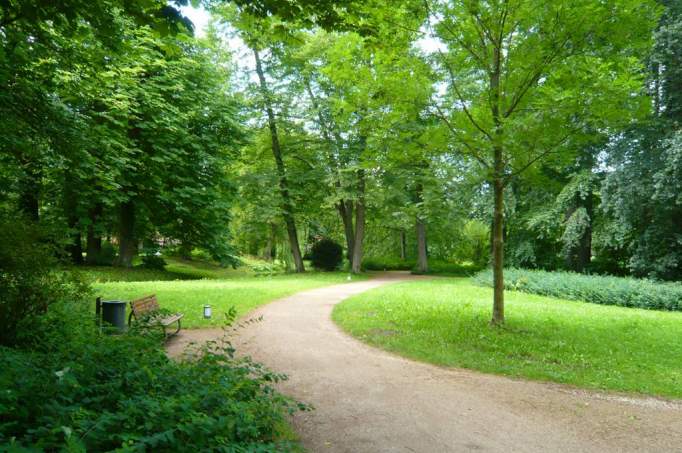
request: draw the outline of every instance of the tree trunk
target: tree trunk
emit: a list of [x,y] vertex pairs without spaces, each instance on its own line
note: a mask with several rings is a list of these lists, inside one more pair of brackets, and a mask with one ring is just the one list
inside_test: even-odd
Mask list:
[[493,223],[493,242],[492,251],[494,290],[493,310],[491,324],[496,325],[502,325],[505,319],[504,306],[504,278],[503,274],[504,262],[504,185],[505,169],[503,149],[503,128],[500,107],[501,43],[493,47],[493,69],[490,80],[491,104],[491,112],[495,128],[493,140],[493,184],[494,200]]
[[[426,225],[418,212],[416,219],[417,250],[417,271],[420,273],[424,273],[428,272],[428,262],[426,236]],[[417,183],[416,188],[416,200],[419,207],[423,202],[423,187],[421,183]],[[420,212],[421,207],[417,208]]]
[[96,231],[96,226],[103,212],[103,208],[101,204],[97,204],[89,211],[89,224],[87,228],[86,247],[86,263],[92,265],[99,263],[99,257],[101,253],[102,242],[102,238]]
[[493,313],[491,323],[497,325],[504,323],[504,279],[503,275],[504,257],[503,216],[503,201],[504,188],[502,178],[495,178],[494,183],[494,202],[493,225],[493,244],[492,251],[494,290],[494,294]]
[[131,268],[134,257],[137,251],[137,244],[134,232],[135,218],[135,206],[133,201],[129,200],[121,205],[119,209],[119,232],[118,236],[119,246],[119,254],[115,262],[115,266]]
[[191,260],[192,258],[191,251],[192,253],[192,244],[186,241],[182,241],[179,251],[180,257],[184,260]]
[[585,201],[585,207],[589,219],[589,223],[582,238],[581,238],[579,254],[578,253],[579,272],[583,272],[587,269],[591,262],[592,237],[594,213],[593,196],[590,191]]
[[256,69],[266,110],[271,137],[272,152],[275,159],[279,182],[279,187],[282,200],[282,212],[286,227],[292,254],[294,261],[296,272],[301,273],[305,271],[304,265],[300,249],[295,222],[293,215],[293,206],[290,197],[287,178],[282,156],[278,133],[273,109],[272,108],[270,95],[265,78],[259,53],[256,49],[252,49],[254,54],[256,65]]
[[72,232],[71,237],[71,242],[68,246],[69,255],[73,264],[79,265],[83,264],[83,258],[82,239],[81,232],[77,229],[78,223],[77,219],[74,215],[69,215],[68,224],[69,228]]
[[[339,171],[340,167],[339,161],[334,153],[335,148],[338,151],[341,147],[341,139],[339,135],[333,133],[333,127],[329,118],[325,120],[322,111],[319,107],[316,96],[313,91],[309,79],[305,81],[307,91],[312,103],[313,107],[317,112],[318,121],[322,133],[329,147],[328,154],[329,166],[333,169],[336,174],[334,184],[338,193],[342,191]],[[354,242],[355,234],[353,224],[353,203],[349,200],[340,199],[337,203],[337,208],[343,223],[347,249],[347,259],[352,270],[353,264]]]
[[402,261],[406,261],[406,234],[404,230],[400,230],[400,256]]
[[418,261],[417,259],[417,269],[418,273],[427,273],[429,268],[428,267],[428,261],[426,239],[426,226],[424,222],[417,217],[416,224],[417,248]]
[[37,223],[40,219],[39,208],[39,202],[38,195],[40,187],[40,176],[39,172],[31,168],[31,164],[28,164],[29,169],[27,171],[21,185],[18,203],[19,210],[24,213],[28,219]]
[[351,201],[342,200],[337,204],[337,208],[342,219],[344,227],[344,232],[347,248],[347,258],[352,269],[353,263],[354,246],[355,238],[355,233],[353,223],[353,205]]
[[267,240],[266,245],[263,251],[263,259],[267,261],[272,261],[274,258],[274,253],[273,255],[275,244],[276,236],[275,223],[269,223],[268,239]]
[[353,246],[352,265],[351,269],[353,273],[360,273],[363,255],[363,246],[365,223],[365,183],[364,170],[358,170],[358,199],[356,204],[355,213],[356,217],[355,222],[355,233]]

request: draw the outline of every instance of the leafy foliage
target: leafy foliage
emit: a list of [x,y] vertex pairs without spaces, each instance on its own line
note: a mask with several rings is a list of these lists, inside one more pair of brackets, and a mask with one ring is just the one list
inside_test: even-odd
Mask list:
[[24,219],[1,219],[0,224],[0,317],[3,327],[0,331],[0,345],[14,345],[27,335],[27,331],[33,331],[32,325],[54,305],[69,300],[81,300],[88,292],[88,287],[74,274],[56,270],[55,248],[44,231]]
[[[68,325],[73,335],[37,347],[35,352],[0,347],[0,359],[5,364],[0,371],[0,383],[3,389],[0,399],[0,444],[17,450],[25,449],[85,451],[129,451],[152,450],[195,451],[292,451],[296,445],[280,438],[280,430],[286,413],[302,407],[275,392],[271,386],[285,377],[271,372],[247,359],[237,359],[229,342],[211,343],[195,353],[192,361],[179,362],[169,359],[157,339],[136,335],[110,336],[98,334],[91,323],[75,324],[89,318],[74,315]],[[51,331],[52,338],[60,333]]]
[[[571,300],[582,301],[599,304],[661,310],[682,311],[682,285],[677,283],[665,283],[633,278],[584,275],[567,272],[551,272],[510,268],[505,270],[505,289],[513,290]],[[488,270],[475,275],[474,281],[481,285],[492,286],[492,273]]]

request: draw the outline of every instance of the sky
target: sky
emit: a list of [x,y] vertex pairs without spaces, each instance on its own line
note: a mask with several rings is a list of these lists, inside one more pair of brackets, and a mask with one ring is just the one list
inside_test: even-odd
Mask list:
[[195,34],[197,37],[201,37],[205,36],[205,30],[207,27],[210,19],[210,15],[205,9],[201,8],[194,8],[190,6],[180,7],[182,14],[189,18],[193,23],[195,27]]

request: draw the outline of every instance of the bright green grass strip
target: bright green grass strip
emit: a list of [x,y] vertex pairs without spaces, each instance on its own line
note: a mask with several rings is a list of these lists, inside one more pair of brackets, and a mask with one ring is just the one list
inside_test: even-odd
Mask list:
[[159,281],[200,279],[204,278],[211,279],[242,277],[255,274],[248,267],[244,266],[234,269],[230,267],[221,267],[212,263],[200,260],[185,261],[173,258],[165,258],[167,265],[164,270],[147,269],[137,266],[130,268],[120,268],[108,266],[80,266],[68,268],[84,275],[87,280],[95,283],[99,282],[134,281]]
[[517,292],[506,292],[506,325],[502,328],[489,327],[493,291],[472,285],[467,279],[440,279],[427,281],[409,282],[373,290],[354,297],[335,307],[332,318],[347,332],[369,343],[411,358],[436,364],[474,369],[485,372],[564,383],[589,388],[622,391],[677,398],[682,398],[682,312],[661,312],[560,300]]
[[[348,277],[347,273],[316,273],[310,272],[302,275],[295,274],[281,275],[270,277],[239,277],[231,279],[127,282],[107,282],[94,284],[96,295],[101,296],[105,299],[128,300],[140,298],[150,294],[156,294],[161,307],[176,312],[184,313],[183,326],[188,328],[224,326],[225,322],[224,314],[234,305],[239,317],[257,307],[278,298],[311,288],[346,282]],[[202,318],[202,309],[204,304],[212,305],[213,317],[209,321]],[[363,278],[355,276],[354,281]]]

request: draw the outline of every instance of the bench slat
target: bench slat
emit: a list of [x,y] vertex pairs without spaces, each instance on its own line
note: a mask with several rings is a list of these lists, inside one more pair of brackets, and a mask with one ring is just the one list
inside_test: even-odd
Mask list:
[[140,299],[132,301],[130,303],[132,311],[135,313],[135,316],[149,312],[156,311],[160,309],[158,302],[155,295],[151,295]]
[[158,320],[158,322],[165,326],[169,325],[181,319],[185,315],[177,313],[179,314],[172,315],[165,318],[162,318]]

